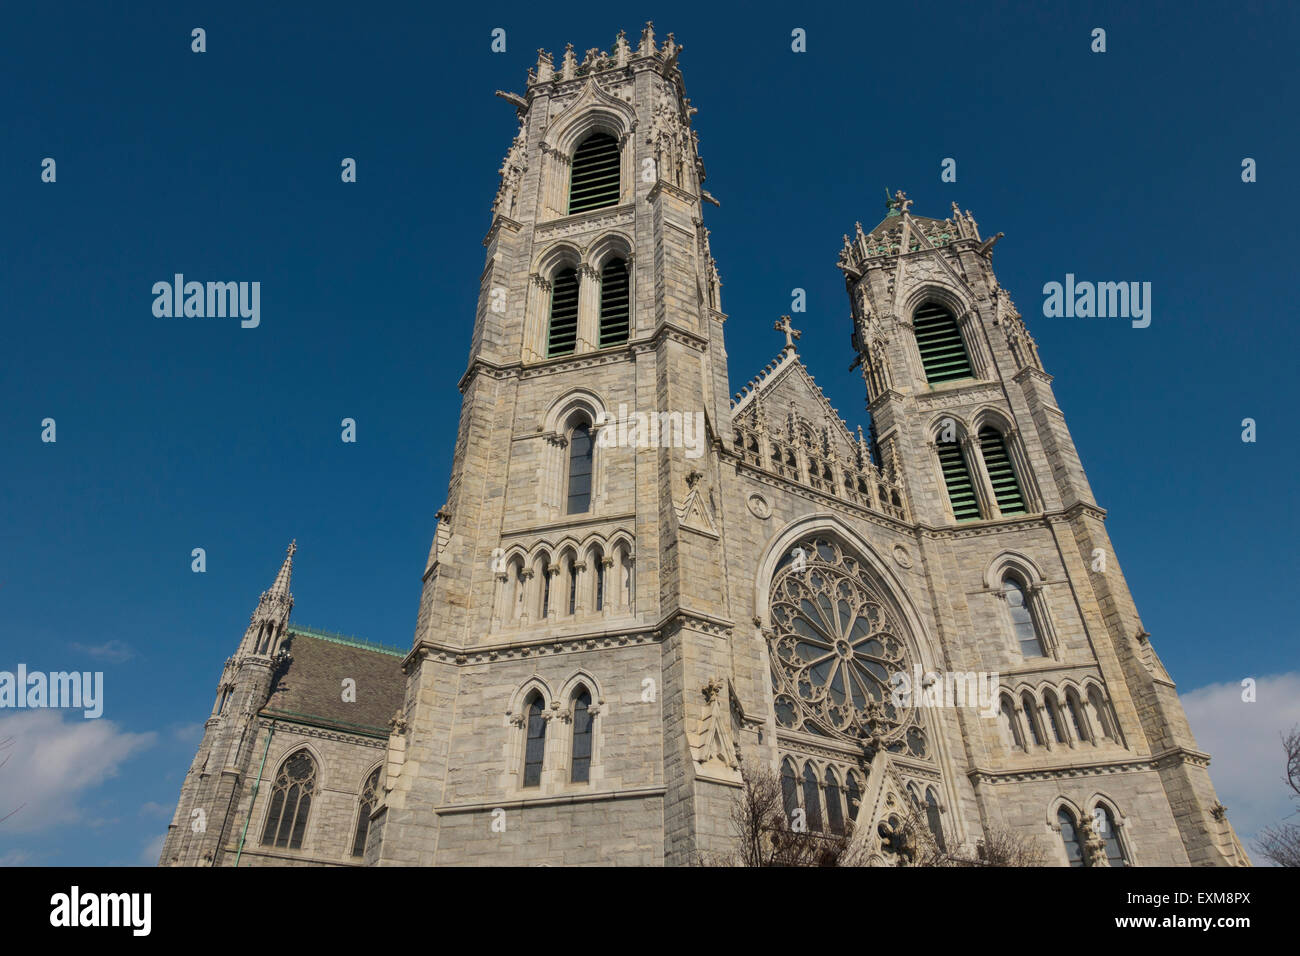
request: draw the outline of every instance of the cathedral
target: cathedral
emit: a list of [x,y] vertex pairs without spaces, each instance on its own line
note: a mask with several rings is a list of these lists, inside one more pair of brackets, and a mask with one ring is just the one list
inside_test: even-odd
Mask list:
[[660,44],[648,24],[635,44],[620,32],[611,51],[540,53],[523,93],[499,92],[519,116],[492,209],[446,504],[439,512],[409,652],[293,624],[293,544],[222,673],[200,747],[186,775],[159,864],[168,866],[693,865],[735,851],[731,814],[751,770],[778,780],[785,811],[811,834],[850,834],[860,861],[892,864],[890,829],[909,807],[951,851],[972,853],[994,833],[1015,833],[1052,866],[1250,865],[1217,797],[1173,684],[1143,627],[1035,342],[992,268],[993,245],[967,210],[925,217],[896,192],[877,226],[845,236],[839,254],[871,427],[850,429],[803,366],[789,316],[775,323],[773,361],[731,395],[718,271],[703,218],[705,172],[672,33]]

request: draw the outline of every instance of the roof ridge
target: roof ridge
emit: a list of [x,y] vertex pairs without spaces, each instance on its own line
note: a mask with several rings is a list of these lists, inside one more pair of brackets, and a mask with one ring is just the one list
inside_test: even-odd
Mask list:
[[290,623],[287,629],[289,632],[337,644],[355,647],[404,658],[408,652],[397,646],[384,644],[360,638]]

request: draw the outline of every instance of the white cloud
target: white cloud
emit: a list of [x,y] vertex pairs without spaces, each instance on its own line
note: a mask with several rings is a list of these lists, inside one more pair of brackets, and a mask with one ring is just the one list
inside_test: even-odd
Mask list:
[[122,663],[134,657],[134,651],[126,642],[114,639],[98,645],[86,645],[79,643],[71,643],[71,648],[75,651],[86,654],[97,659],[104,660],[114,663]]
[[32,832],[83,820],[79,798],[118,773],[119,767],[132,756],[153,744],[155,733],[128,733],[109,720],[69,718],[55,709],[14,712],[0,719],[0,742],[8,741],[0,756],[0,816],[15,811],[0,826],[11,832]]
[[1199,748],[1212,756],[1210,772],[1219,800],[1229,808],[1229,818],[1252,858],[1258,863],[1253,836],[1264,826],[1284,821],[1300,822],[1300,817],[1293,816],[1297,806],[1288,798],[1281,735],[1300,722],[1300,671],[1256,678],[1256,702],[1243,702],[1240,681],[1209,685],[1180,696]]

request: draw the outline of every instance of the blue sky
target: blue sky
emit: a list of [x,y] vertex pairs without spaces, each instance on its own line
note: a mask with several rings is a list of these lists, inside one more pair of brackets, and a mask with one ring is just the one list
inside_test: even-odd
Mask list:
[[[1183,693],[1200,687],[1207,717],[1188,707],[1205,749],[1255,748],[1259,759],[1214,780],[1244,834],[1234,800],[1264,822],[1284,813],[1276,732],[1298,720],[1294,618],[1288,602],[1296,576],[1295,307],[1283,292],[1297,220],[1296,11],[1283,4],[892,5],[883,9],[757,5],[719,13],[694,3],[611,14],[609,5],[499,5],[469,14],[432,5],[42,4],[0,11],[0,309],[4,343],[0,374],[0,669],[103,669],[108,687],[101,726],[52,713],[0,716],[14,756],[0,771],[0,799],[27,805],[0,827],[0,863],[142,863],[165,830],[220,672],[291,539],[297,537],[295,622],[407,646],[436,511],[443,504],[496,173],[517,123],[494,89],[521,91],[538,49],[610,47],[620,27],[635,39],[646,18],[676,35],[711,191],[723,205],[705,212],[722,278],[733,392],[777,353],[783,340],[770,328],[797,286],[808,291],[800,353],[849,424],[865,423],[862,379],[850,372],[848,305],[835,261],[842,234],[884,216],[883,189],[907,189],[915,214],[945,216],[953,199],[974,213],[985,236],[1004,231],[994,264],[1034,333],[1148,631]],[[245,330],[233,319],[155,319],[151,285],[178,272],[197,279],[261,281],[261,327]],[[1065,277],[1152,282],[1153,323],[1042,317],[1042,285]],[[1241,677],[1265,679],[1257,705],[1231,704]],[[340,183],[341,158],[357,158],[358,183]],[[1092,28],[1107,29],[1107,53],[1089,52]],[[194,26],[207,29],[207,53],[189,51]],[[207,574],[190,572],[192,548],[207,550]],[[357,420],[358,442],[339,441],[342,418]],[[939,181],[943,158],[957,159],[957,183]],[[57,160],[57,183],[40,182],[42,158]],[[1242,158],[1257,160],[1258,182],[1241,182]],[[807,30],[807,53],[790,52],[793,28]],[[489,51],[494,27],[507,30],[507,52]],[[57,420],[57,444],[40,442],[45,417]],[[1241,442],[1244,417],[1258,422],[1258,442]]]

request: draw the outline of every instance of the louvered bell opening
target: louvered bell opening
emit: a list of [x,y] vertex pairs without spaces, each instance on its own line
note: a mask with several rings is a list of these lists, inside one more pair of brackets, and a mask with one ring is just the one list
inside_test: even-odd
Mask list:
[[1017,514],[1026,512],[1026,505],[1007,451],[1004,439],[998,431],[990,426],[980,431],[980,443],[985,466],[990,478],[997,504],[1002,514]]
[[945,308],[933,304],[925,304],[915,313],[913,321],[916,339],[920,352],[927,381],[933,383],[971,377],[972,372],[968,356],[955,319]]
[[626,263],[619,258],[607,263],[602,272],[599,347],[603,348],[624,343],[628,340],[630,311],[629,280]]
[[941,444],[937,446],[941,469],[955,518],[959,521],[976,520],[980,518],[979,507],[972,480],[959,446],[955,444]]
[[548,343],[548,356],[557,356],[571,353],[575,350],[578,312],[578,284],[576,270],[568,269],[557,273],[552,284],[551,310]]
[[568,213],[573,214],[617,204],[620,190],[620,156],[616,140],[607,134],[599,133],[587,138],[578,148],[573,157],[570,188]]

